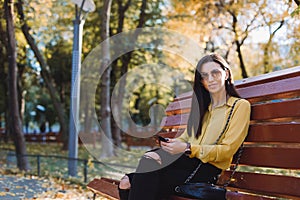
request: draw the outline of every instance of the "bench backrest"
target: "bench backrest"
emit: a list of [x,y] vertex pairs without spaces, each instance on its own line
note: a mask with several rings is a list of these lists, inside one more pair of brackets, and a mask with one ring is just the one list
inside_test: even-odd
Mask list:
[[[241,96],[250,101],[252,106],[251,117],[251,123],[238,170],[235,174],[229,187],[230,191],[239,191],[239,193],[232,192],[232,200],[236,196],[238,200],[243,192],[275,197],[300,198],[300,66],[238,81],[235,84]],[[166,109],[166,115],[161,124],[162,130],[159,134],[168,137],[178,137],[185,129],[189,114],[191,102],[191,91],[177,97]],[[231,174],[231,170],[227,170],[220,178],[220,184],[226,182]]]

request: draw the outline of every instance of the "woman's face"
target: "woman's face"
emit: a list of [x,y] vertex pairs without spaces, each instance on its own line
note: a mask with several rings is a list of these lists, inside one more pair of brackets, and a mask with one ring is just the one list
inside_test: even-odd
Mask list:
[[203,64],[201,70],[200,68],[200,72],[202,79],[201,81],[206,90],[212,94],[220,93],[221,92],[225,90],[225,81],[228,77],[228,72],[222,69],[220,65],[220,64],[213,62],[209,62],[204,64]]

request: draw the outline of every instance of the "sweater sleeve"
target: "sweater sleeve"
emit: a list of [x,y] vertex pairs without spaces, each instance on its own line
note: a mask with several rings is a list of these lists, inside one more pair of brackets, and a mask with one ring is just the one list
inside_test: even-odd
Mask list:
[[227,129],[218,145],[194,145],[193,143],[191,147],[192,153],[189,157],[196,157],[200,159],[205,163],[210,162],[221,162],[227,160],[231,160],[233,156],[244,140],[247,134],[250,121],[250,112],[251,108],[250,104],[247,100],[241,99],[237,104],[234,110]]

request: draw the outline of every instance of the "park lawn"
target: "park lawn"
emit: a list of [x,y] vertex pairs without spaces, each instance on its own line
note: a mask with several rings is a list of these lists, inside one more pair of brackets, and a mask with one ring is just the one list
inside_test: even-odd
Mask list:
[[[117,156],[113,156],[108,158],[98,159],[93,156],[83,145],[79,145],[78,150],[78,158],[88,160],[87,169],[87,181],[89,181],[96,177],[100,177],[103,176],[111,178],[119,179],[125,173],[133,171],[137,164],[140,157],[147,149],[143,148],[137,148],[133,150],[129,151],[125,149],[120,148],[116,149]],[[52,143],[43,144],[35,143],[26,143],[27,154],[30,155],[27,160],[29,160],[31,169],[29,173],[37,175],[37,155],[41,155],[39,159],[40,161],[40,172],[41,176],[51,176],[63,178],[71,178],[67,176],[68,172],[68,162],[66,158],[68,157],[68,151],[62,151],[62,144]],[[72,179],[79,182],[83,182],[84,165],[84,161],[78,161],[77,164],[78,177]],[[5,153],[9,152],[14,153],[14,145],[11,143],[0,144],[2,149],[8,149]],[[2,163],[8,160],[6,154],[2,152]],[[10,168],[16,167],[16,160],[13,164],[6,166]],[[1,157],[0,160],[1,163]]]

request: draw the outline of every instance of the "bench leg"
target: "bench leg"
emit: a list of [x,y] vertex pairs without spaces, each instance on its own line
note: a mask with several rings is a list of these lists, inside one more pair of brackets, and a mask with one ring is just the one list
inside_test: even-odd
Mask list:
[[96,198],[96,193],[94,193],[93,196],[93,200],[97,199]]

